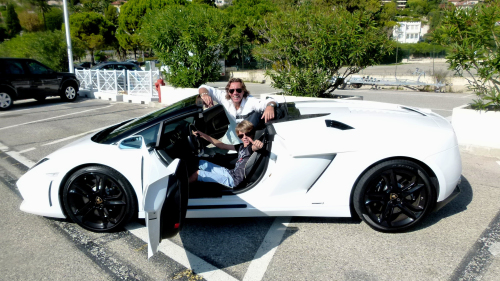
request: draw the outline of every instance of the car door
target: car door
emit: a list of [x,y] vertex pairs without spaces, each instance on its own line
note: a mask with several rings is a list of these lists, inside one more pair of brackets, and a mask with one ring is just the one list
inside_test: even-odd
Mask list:
[[[181,159],[172,159],[167,156],[164,151],[157,148],[154,142],[149,141],[147,136],[138,136],[143,154],[143,165],[144,169],[143,182],[144,189],[143,198],[143,203],[145,215],[146,225],[148,229],[148,258],[155,254],[162,239],[170,238],[178,234],[181,228],[186,215],[188,199],[188,176],[186,164]],[[161,122],[158,132],[163,132],[163,122]],[[146,141],[150,143],[147,146]]]
[[203,124],[196,123],[199,130],[202,131],[216,139],[220,139],[227,132],[229,125],[229,120],[227,116],[223,106],[220,104],[214,106],[203,111]]
[[11,86],[15,88],[19,99],[29,96],[29,93],[33,82],[29,74],[25,70],[21,62],[14,60],[3,60],[1,75],[2,75],[2,78],[10,82]]
[[36,93],[32,93],[41,96],[52,96],[59,95],[59,86],[63,76],[58,77],[57,72],[36,61],[32,60],[27,60],[27,66],[33,79]]

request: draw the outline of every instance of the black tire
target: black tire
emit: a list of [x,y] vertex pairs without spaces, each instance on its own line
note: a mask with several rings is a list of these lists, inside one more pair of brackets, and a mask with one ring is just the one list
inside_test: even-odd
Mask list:
[[357,84],[352,84],[352,87],[355,88],[361,88],[363,84],[355,83]]
[[47,97],[45,96],[37,96],[39,97],[35,97],[34,99],[39,102],[41,102],[45,101]]
[[73,102],[71,101],[75,101],[78,95],[77,92],[78,92],[78,88],[76,84],[74,82],[70,82],[65,84],[64,85],[60,95],[63,100]]
[[383,232],[402,232],[416,226],[432,209],[435,203],[435,191],[427,174],[419,165],[413,162],[405,160],[391,160],[379,164],[368,170],[361,178],[355,188],[353,198],[353,205],[359,217],[375,230]]
[[[63,202],[65,210],[69,218],[82,227],[88,230],[96,232],[104,232],[113,231],[121,228],[133,218],[137,213],[137,201],[135,193],[128,181],[118,172],[110,168],[102,166],[90,166],[81,169],[71,175],[66,182],[63,191]],[[100,182],[101,185],[95,184]]]
[[5,91],[7,90],[0,89],[0,110],[6,110],[12,107],[14,101],[12,93],[9,91]]

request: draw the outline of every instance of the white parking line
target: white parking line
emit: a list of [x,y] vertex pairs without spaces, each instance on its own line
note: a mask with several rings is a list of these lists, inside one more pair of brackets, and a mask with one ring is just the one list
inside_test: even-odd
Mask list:
[[500,166],[500,161],[496,161],[498,165],[499,164]]
[[25,157],[18,152],[14,151],[6,151],[5,153],[10,156],[16,160],[29,168],[30,168],[36,164],[36,162],[32,161],[29,159]]
[[81,111],[63,115],[57,116],[39,120],[33,121],[15,125],[5,127],[1,128],[0,129],[1,130],[7,129],[30,124],[41,122],[48,120],[64,117],[72,115],[79,114],[86,112],[102,109],[108,108],[114,105],[109,105],[109,106],[98,108]]
[[261,281],[266,271],[268,266],[272,259],[277,248],[281,242],[283,236],[287,228],[291,218],[289,217],[277,217],[265,237],[260,247],[257,251],[242,281]]
[[34,147],[32,147],[27,149],[17,152],[21,154],[27,152],[37,149]]
[[[235,281],[238,280],[223,271],[206,262],[202,259],[191,253],[183,248],[168,240],[163,240],[157,249],[177,262],[183,265],[184,267],[192,269],[196,274],[201,276],[208,281]],[[147,228],[137,223],[133,223],[126,226],[126,229],[133,234],[147,243],[148,241]]]

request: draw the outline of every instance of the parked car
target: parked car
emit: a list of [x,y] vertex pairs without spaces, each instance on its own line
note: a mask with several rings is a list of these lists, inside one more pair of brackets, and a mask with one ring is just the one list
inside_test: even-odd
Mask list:
[[15,100],[28,99],[33,98],[39,101],[45,100],[47,96],[58,96],[67,101],[72,101],[76,100],[79,87],[79,82],[73,73],[57,72],[37,61],[32,59],[12,58],[0,58],[0,109],[6,109],[10,108]]
[[75,69],[80,69],[78,70],[86,69],[90,69],[92,67],[92,63],[90,62],[84,62],[76,64],[75,65]]
[[103,63],[96,65],[91,68],[93,70],[130,70],[143,71],[140,67],[135,64],[127,62],[103,62]]
[[[194,96],[144,116],[122,122],[69,144],[41,160],[17,181],[17,186],[23,198],[22,211],[55,218],[69,218],[84,228],[97,232],[113,230],[122,226],[135,216],[146,219],[152,252],[162,239],[178,233],[185,218],[278,216],[359,217],[375,230],[386,232],[406,231],[418,225],[426,215],[442,207],[458,195],[462,168],[456,136],[450,123],[444,118],[428,110],[397,105],[364,101],[344,100],[314,101],[281,103],[276,109],[276,119],[256,129],[255,138],[265,143],[264,148],[252,154],[245,167],[245,181],[233,189],[213,183],[188,184],[188,163],[198,163],[198,158],[230,164],[237,160],[238,154],[204,156],[204,148],[210,143],[191,134],[198,129],[218,139],[227,133],[229,122],[223,106],[219,104],[205,110]],[[387,130],[400,132],[394,136],[386,135]]]

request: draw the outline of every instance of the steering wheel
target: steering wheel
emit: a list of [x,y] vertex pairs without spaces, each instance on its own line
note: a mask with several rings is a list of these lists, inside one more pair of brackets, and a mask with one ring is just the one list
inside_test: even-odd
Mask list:
[[194,131],[198,131],[196,127],[192,124],[191,123],[188,127],[188,138],[187,136],[189,146],[194,153],[198,155],[204,154],[203,153],[203,149],[200,144],[199,136],[195,136],[192,132]]

